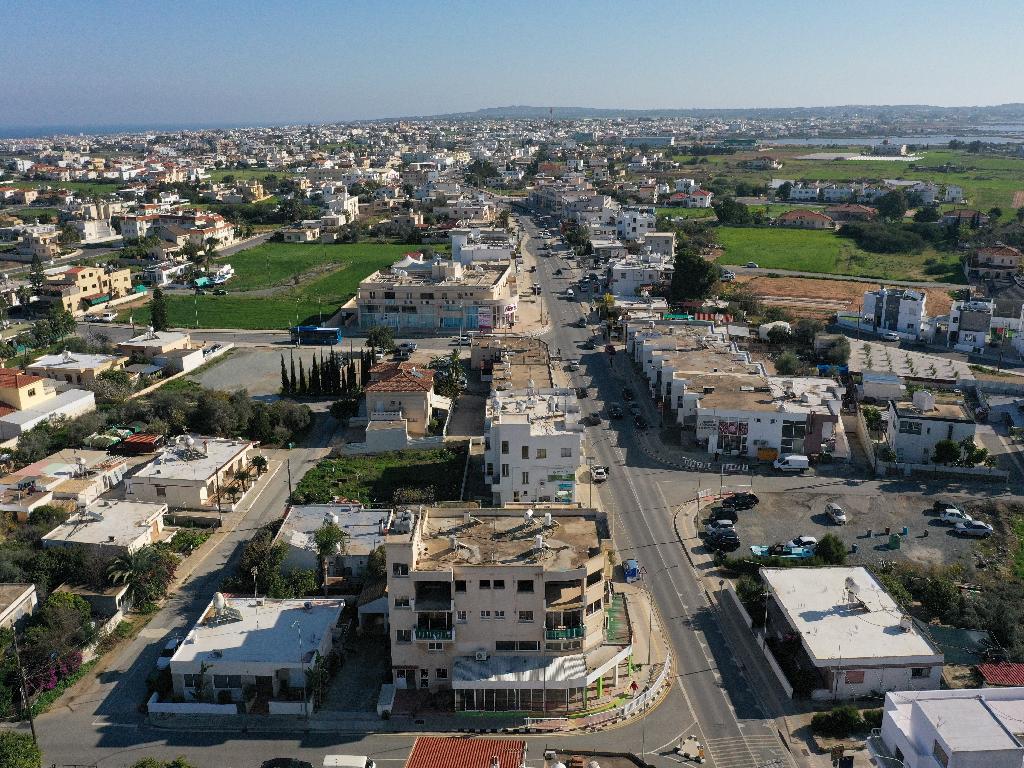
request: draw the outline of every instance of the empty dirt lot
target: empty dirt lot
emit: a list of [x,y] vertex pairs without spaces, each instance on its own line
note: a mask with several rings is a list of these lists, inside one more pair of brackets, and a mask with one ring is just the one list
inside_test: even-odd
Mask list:
[[[863,301],[863,292],[877,288],[880,284],[847,280],[788,277],[777,277],[738,275],[736,281],[748,285],[767,303],[785,306],[817,315],[830,314],[840,311],[857,311]],[[952,301],[946,288],[926,288],[928,311],[933,314],[944,314],[948,312]]]

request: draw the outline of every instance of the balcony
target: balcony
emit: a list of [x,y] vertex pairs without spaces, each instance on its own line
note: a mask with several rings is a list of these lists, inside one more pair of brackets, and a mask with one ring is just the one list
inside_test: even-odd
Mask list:
[[454,632],[453,628],[424,628],[416,627],[414,633],[416,640],[435,641],[452,641],[454,636]]
[[570,640],[583,638],[585,632],[585,628],[583,626],[557,629],[545,629],[545,640]]

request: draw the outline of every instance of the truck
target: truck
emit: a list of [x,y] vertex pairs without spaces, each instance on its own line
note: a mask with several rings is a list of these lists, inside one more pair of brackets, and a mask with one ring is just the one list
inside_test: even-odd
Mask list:
[[356,755],[326,755],[323,762],[323,768],[376,768],[375,762],[366,756]]
[[640,580],[641,576],[639,563],[636,559],[630,558],[625,561],[624,568],[624,572],[626,583],[632,583]]

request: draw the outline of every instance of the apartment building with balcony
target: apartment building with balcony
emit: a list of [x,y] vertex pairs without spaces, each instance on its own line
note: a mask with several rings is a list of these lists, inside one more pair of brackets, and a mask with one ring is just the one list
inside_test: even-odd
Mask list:
[[388,269],[376,271],[360,283],[355,302],[359,326],[365,328],[381,325],[404,331],[459,332],[474,330],[486,331],[514,326],[517,318],[518,302],[514,269],[511,263],[479,263],[467,268],[455,261],[427,260],[416,254],[409,254]]
[[517,509],[451,509],[423,508],[401,510],[386,541],[392,661],[398,687],[453,691],[456,710],[537,710],[571,708],[585,703],[590,686],[606,675],[616,678],[630,648],[605,642],[604,615],[607,604],[610,539],[605,514],[592,510],[550,506],[533,510],[522,505]]
[[89,309],[129,295],[133,289],[130,269],[107,269],[95,267],[76,266],[68,269],[62,273],[50,276],[37,292],[39,300],[51,304],[60,304],[66,311],[80,315]]
[[537,387],[532,383],[523,389],[493,390],[485,408],[485,477],[491,484],[492,502],[496,505],[518,502],[539,502],[576,503],[576,476],[585,463],[584,446],[584,428],[580,406],[574,390],[566,387]]

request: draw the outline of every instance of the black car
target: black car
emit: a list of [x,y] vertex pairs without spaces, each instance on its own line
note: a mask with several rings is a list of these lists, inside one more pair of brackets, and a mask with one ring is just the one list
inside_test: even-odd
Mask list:
[[728,520],[734,523],[738,522],[738,515],[736,510],[722,506],[720,507],[713,508],[710,515],[710,520]]
[[222,296],[227,295],[227,291],[225,289],[219,288],[214,290],[213,291],[213,295]]
[[625,386],[622,391],[622,399],[628,401],[634,399],[634,394],[631,388]]
[[618,404],[614,404],[608,407],[608,411],[609,417],[613,419],[618,419],[622,418],[624,414],[622,409]]
[[735,530],[728,528],[714,531],[706,535],[705,539],[706,545],[713,549],[723,551],[732,551],[740,547],[740,540]]
[[637,429],[642,430],[646,430],[648,425],[645,419],[640,415],[636,415],[634,419],[634,423]]
[[738,510],[751,509],[759,503],[759,499],[755,494],[744,492],[729,496],[722,500],[722,507]]
[[588,350],[594,350],[596,347],[595,343],[591,340],[587,340],[582,346],[583,349]]

